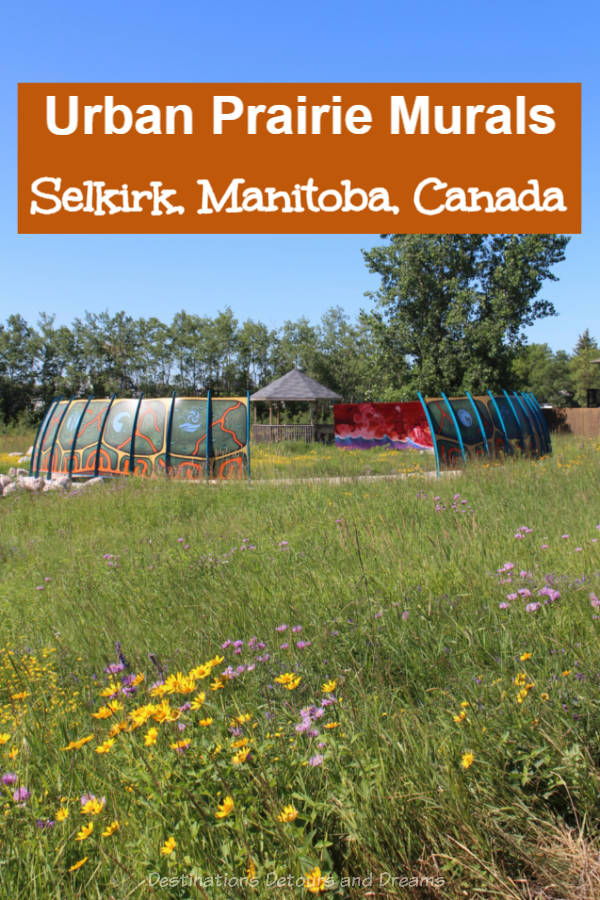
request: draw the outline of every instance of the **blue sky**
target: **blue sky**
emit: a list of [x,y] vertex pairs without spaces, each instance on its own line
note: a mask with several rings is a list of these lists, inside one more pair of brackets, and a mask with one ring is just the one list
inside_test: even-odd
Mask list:
[[17,82],[22,81],[292,82],[581,81],[583,85],[583,234],[572,238],[565,261],[556,269],[560,282],[546,285],[541,295],[553,301],[560,316],[541,321],[528,331],[529,340],[547,342],[555,349],[571,349],[586,326],[600,341],[600,296],[597,271],[600,246],[600,71],[597,41],[600,17],[595,3],[515,0],[495,4],[474,0],[357,3],[328,0],[298,4],[231,0],[226,4],[164,0],[29,2],[14,2],[4,10],[0,52],[1,166],[3,187],[0,197],[0,320],[17,311],[33,324],[41,311],[56,313],[57,322],[67,324],[82,311],[123,310],[136,317],[154,315],[168,321],[178,309],[209,316],[229,305],[239,319],[254,318],[275,327],[304,315],[315,323],[327,308],[340,304],[351,317],[370,305],[364,291],[377,289],[378,279],[366,271],[360,250],[379,242],[378,235],[246,236],[18,236],[16,220],[17,132]]

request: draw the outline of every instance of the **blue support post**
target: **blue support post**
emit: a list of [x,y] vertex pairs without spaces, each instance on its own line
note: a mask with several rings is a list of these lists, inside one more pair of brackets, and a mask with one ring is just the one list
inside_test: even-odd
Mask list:
[[247,410],[246,415],[246,445],[247,467],[247,474],[248,482],[251,482],[251,467],[250,444],[250,428],[251,430],[250,421],[250,392],[247,390],[246,401],[247,401],[246,406]]
[[165,455],[165,469],[167,477],[170,477],[170,453],[172,430],[172,425],[174,412],[174,408],[176,396],[176,391],[173,391],[167,424]]
[[94,477],[98,477],[99,467],[99,459],[102,440],[107,419],[117,394],[113,394],[109,401],[102,420],[96,451],[96,455],[94,469]]
[[[524,414],[531,437],[532,441],[532,453],[533,451],[533,445],[535,444],[537,449],[536,433],[534,435],[533,427],[536,423],[523,401],[515,391],[512,392],[514,398],[522,410]],[[536,426],[536,432],[538,437],[540,437],[540,447],[543,448],[543,442]]]
[[527,392],[527,395],[531,401],[532,407],[536,410],[543,428],[546,439],[548,452],[552,452],[551,434],[545,416],[541,407],[535,396],[532,392]]
[[134,416],[132,427],[129,462],[129,474],[134,474],[135,454],[135,436],[140,408],[145,393],[141,392]]
[[426,402],[422,396],[421,392],[417,392],[418,398],[421,404],[429,426],[432,440],[435,460],[437,477],[440,477],[440,468],[439,453],[438,451],[436,437],[432,420]]
[[490,455],[489,448],[482,420],[480,414],[476,405],[469,391],[466,391],[466,395],[469,400],[473,410],[481,432],[482,437],[488,458]]
[[72,396],[65,404],[65,408],[63,411],[59,421],[53,438],[49,456],[46,480],[51,480],[52,466],[52,461],[54,450],[56,445],[57,437],[67,412],[73,400]]
[[515,410],[511,400],[506,390],[502,390],[516,423],[519,436],[519,440],[521,447],[522,452],[525,453],[525,448],[522,428],[517,414]]
[[446,395],[442,391],[441,396],[446,404],[455,428],[464,463],[466,466],[466,456],[459,424],[454,411]]
[[[30,475],[33,474],[38,478],[43,444],[50,421],[55,410],[62,397],[60,396],[52,402],[44,423],[44,418],[40,424],[33,447],[30,468]],[[34,471],[34,461],[37,452],[37,460]]]
[[538,411],[532,403],[527,394],[523,392],[519,392],[519,395],[522,401],[525,405],[529,413],[533,418],[540,440],[543,454],[548,451],[548,447],[546,433],[540,418]]
[[92,394],[86,402],[78,420],[72,441],[71,451],[69,456],[68,473],[70,479],[72,475],[73,462],[77,439],[83,419],[91,401],[94,399]]
[[510,452],[510,444],[506,427],[499,407],[495,398],[492,393],[488,389],[488,394],[491,400],[497,416],[503,431],[505,447],[505,451],[508,455]]
[[210,460],[212,447],[211,434],[211,426],[212,422],[211,409],[211,392],[209,388],[207,395],[206,418],[206,481],[209,482],[210,478]]

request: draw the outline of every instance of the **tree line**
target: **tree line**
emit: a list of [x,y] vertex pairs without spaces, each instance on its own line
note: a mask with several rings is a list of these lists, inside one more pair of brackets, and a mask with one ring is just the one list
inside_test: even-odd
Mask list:
[[380,288],[368,295],[373,307],[352,320],[341,307],[329,308],[315,325],[304,316],[274,329],[253,318],[240,322],[228,307],[213,317],[178,311],[167,324],[156,317],[135,318],[124,312],[85,313],[68,325],[56,325],[54,316],[43,312],[34,326],[16,312],[0,325],[0,423],[27,422],[35,425],[54,396],[163,395],[171,393],[238,395],[258,389],[295,366],[341,395],[346,402],[412,400],[418,391],[431,396],[507,388],[533,391],[540,402],[555,405],[586,405],[587,388],[600,387],[600,367],[591,362],[600,356],[597,340],[586,330],[571,353],[551,350],[547,344],[526,344],[522,328],[556,312],[552,304],[538,296],[545,280],[557,280],[552,268],[563,260],[568,238],[558,235],[382,235],[385,243],[362,254],[369,270],[380,277]]

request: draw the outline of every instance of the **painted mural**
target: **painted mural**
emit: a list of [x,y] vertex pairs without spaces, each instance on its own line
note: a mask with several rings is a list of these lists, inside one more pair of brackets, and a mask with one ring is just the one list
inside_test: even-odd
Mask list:
[[32,453],[31,472],[35,475],[62,473],[75,477],[109,476],[134,474],[143,476],[166,475],[182,478],[224,478],[241,477],[248,472],[249,403],[247,398],[193,398],[175,396],[171,398],[133,399],[118,398],[63,400],[53,402],[40,427]]
[[335,440],[336,446],[345,449],[363,449],[379,447],[397,450],[413,449],[433,452],[433,443],[430,430],[424,411],[419,401],[403,403],[334,404]]
[[532,394],[505,391],[496,395],[488,394],[475,396],[424,398],[417,402],[403,403],[371,403],[334,405],[335,446],[348,449],[364,449],[372,447],[385,447],[398,450],[411,449],[428,450],[435,453],[437,466],[456,467],[468,459],[509,455],[519,453],[532,457],[551,452],[550,436],[540,407]]

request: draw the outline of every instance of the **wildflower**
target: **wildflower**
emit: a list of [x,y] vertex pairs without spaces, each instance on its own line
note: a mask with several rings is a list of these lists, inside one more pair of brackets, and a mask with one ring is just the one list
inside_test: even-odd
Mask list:
[[150,746],[156,743],[158,735],[158,729],[152,726],[146,733],[144,737],[144,742],[145,746]]
[[462,756],[461,761],[461,765],[465,770],[469,768],[472,764],[474,760],[474,755],[470,752],[465,752]]
[[302,679],[302,676],[291,673],[284,673],[274,678],[274,681],[280,684],[290,691],[295,689],[300,683]]
[[11,699],[17,701],[25,699],[29,696],[29,692],[25,691],[24,691],[11,695]]
[[335,691],[338,682],[334,679],[330,679],[332,680],[327,681],[323,684],[321,689],[323,693],[331,693]]
[[213,719],[212,717],[208,717],[203,719],[199,720],[199,725],[203,727],[206,727],[213,723]]
[[304,876],[304,885],[309,892],[315,894],[324,892],[326,889],[326,880],[322,875],[319,867],[316,867]]
[[191,741],[188,739],[182,740],[170,744],[171,749],[173,749],[180,754],[189,748]]
[[170,675],[165,682],[165,691],[168,693],[179,693],[184,694],[193,692],[196,688],[196,683],[195,679],[184,675],[180,672],[175,675]]
[[44,819],[38,819],[36,822],[36,826],[41,830],[52,828],[56,825],[55,821],[49,818]]
[[282,811],[277,817],[277,821],[284,823],[289,823],[294,821],[298,817],[298,812],[292,804],[283,807]]
[[334,729],[338,727],[339,727],[340,723],[336,721],[337,722],[330,722],[326,724],[325,724],[324,728],[327,729]]
[[13,800],[17,803],[24,803],[31,797],[31,792],[25,787],[21,786],[21,787],[15,789],[13,796]]
[[224,818],[230,814],[234,808],[234,802],[232,797],[229,795],[224,798],[223,802],[218,805],[217,811],[215,814],[215,818]]
[[19,750],[15,747],[12,747],[8,755],[11,760],[14,760],[18,754]]
[[210,686],[210,690],[215,691],[219,690],[224,688],[224,682],[219,678],[215,678],[211,684]]
[[111,728],[108,733],[108,737],[114,737],[118,735],[121,731],[126,730],[128,726],[126,721],[122,721],[120,722],[116,722]]
[[246,872],[246,876],[250,882],[255,878],[256,872],[256,868],[252,858],[249,858],[248,865]]
[[466,717],[466,713],[464,709],[457,715],[454,715],[453,718],[454,722],[458,724],[462,722]]
[[11,737],[10,733],[0,733],[0,745],[4,745],[5,744],[9,741]]
[[8,772],[2,775],[1,780],[4,785],[9,786],[16,784],[18,780],[18,776],[14,773]]
[[95,737],[91,734],[87,736],[75,741],[71,741],[67,746],[62,748],[62,750],[80,749],[83,745],[90,741]]
[[308,759],[308,764],[313,767],[317,767],[321,765],[324,761],[324,757],[320,754],[316,754]]
[[61,822],[65,820],[69,816],[69,812],[68,808],[60,807],[57,811],[55,815],[56,821]]
[[282,632],[286,630],[288,628],[287,624],[281,624],[277,626],[276,626],[275,630],[278,632]]
[[102,833],[102,837],[110,837],[114,833],[120,829],[120,825],[118,820],[114,820],[108,825]]
[[115,738],[109,738],[101,744],[95,748],[95,752],[101,754],[108,753],[115,744]]
[[535,603],[531,603],[527,604],[525,608],[527,613],[531,612],[535,612],[541,608],[541,603],[537,602],[533,602]]
[[113,713],[109,706],[103,706],[99,708],[97,712],[92,713],[92,717],[98,719],[102,719],[110,717]]
[[91,820],[88,824],[83,826],[78,833],[75,840],[80,841],[86,840],[92,832],[94,828],[94,824]]
[[525,661],[531,658],[532,657],[532,653],[528,652],[524,652],[520,657],[521,662],[522,661]]
[[204,691],[197,694],[196,696],[191,702],[190,709],[195,710],[200,709],[203,704],[204,704],[206,695]]
[[68,870],[70,872],[76,871],[78,869],[86,863],[88,859],[88,857],[86,856],[71,866]]
[[98,815],[103,810],[105,803],[105,799],[104,797],[99,800],[93,795],[86,794],[82,796],[81,801],[82,804],[81,813],[89,815]]
[[234,765],[240,765],[246,761],[250,752],[249,748],[242,748],[232,757],[232,761]]
[[171,854],[175,848],[176,842],[174,838],[170,836],[164,843],[160,849],[160,854],[167,856]]

